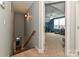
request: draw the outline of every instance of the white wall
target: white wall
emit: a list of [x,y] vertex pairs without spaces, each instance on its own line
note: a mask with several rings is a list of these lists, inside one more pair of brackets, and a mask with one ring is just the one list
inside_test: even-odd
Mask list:
[[76,43],[75,40],[76,39],[75,36],[75,32],[76,28],[75,30],[76,23],[75,25],[76,19],[76,6],[75,2],[70,2],[70,22],[71,20],[70,25],[70,35],[71,33],[70,38],[70,47],[71,53],[73,53],[74,55],[75,51],[75,46],[76,48],[75,43]]
[[24,37],[24,14],[16,12],[14,14],[15,26],[15,37],[20,36]]
[[75,53],[76,49],[76,47],[75,42],[76,44],[75,40],[76,42],[75,37],[75,33],[76,29],[75,28],[76,24],[75,26],[76,18],[76,12],[75,14],[76,10],[76,7],[75,9],[76,5],[74,1],[69,1],[71,2],[67,1],[65,3],[65,13],[66,25],[66,29],[65,42],[65,56],[75,56],[76,51]]
[[44,19],[45,17],[43,11],[44,11],[43,7],[44,9],[44,3],[40,1],[41,2],[36,2],[34,3],[32,8],[33,16],[34,24],[34,28],[36,31],[36,33],[34,37],[35,41],[35,46],[39,53],[43,53],[44,51],[44,43],[45,45],[44,41],[45,43],[44,36]]
[[[33,19],[29,21],[28,22],[26,18],[25,21],[25,41],[23,42],[26,42],[32,33],[35,29],[34,28],[34,20],[36,19]],[[32,39],[26,47],[26,49],[28,49],[34,47],[34,42],[35,44],[34,39],[35,41],[34,36],[30,39]],[[32,15],[31,11],[33,10],[29,9],[29,11],[31,14],[29,15]]]
[[79,56],[79,2],[77,0],[76,3],[76,56]]
[[30,40],[30,44],[28,44],[30,48],[31,47],[35,47],[40,53],[44,52],[44,45],[45,45],[44,41],[45,43],[44,38],[44,22],[43,24],[45,16],[44,15],[43,10],[44,12],[43,7],[44,9],[44,3],[43,2],[35,1],[32,5],[32,21],[30,22],[26,22],[26,36],[27,40],[28,38],[31,34],[34,29],[36,32],[34,36],[33,35],[31,42]]
[[[27,47],[31,47],[29,48],[34,47],[36,47],[38,49],[42,49],[41,45],[41,41],[39,40],[43,40],[39,37],[41,37],[40,34],[41,36],[40,31],[39,29],[41,24],[38,23],[42,21],[39,20],[42,20],[40,16],[39,15],[40,11],[39,10],[41,6],[42,5],[38,5],[41,4],[37,1],[36,3],[36,1],[32,4],[31,8],[32,6],[32,21],[28,22],[27,21],[25,27],[26,25],[26,38],[24,42],[28,39],[34,29],[36,32],[34,36],[33,36],[31,41],[30,42]],[[22,20],[21,16],[18,15],[17,17],[15,13],[15,21],[17,22],[17,20],[19,25],[18,26],[21,26],[18,28],[17,25],[14,26],[17,26],[15,28],[17,28],[17,29],[16,33],[19,32],[20,29],[22,29],[24,28],[20,28],[22,25],[22,21],[19,20]],[[15,24],[18,24],[16,22]],[[41,13],[40,15],[42,15]],[[15,34],[17,35],[19,34],[17,34]],[[18,20],[18,18],[19,18],[19,19]],[[20,21],[20,22],[19,23],[19,21]],[[22,30],[22,31],[23,31],[24,30]]]
[[[71,31],[67,31],[68,36],[70,36],[67,40],[67,50],[71,50],[66,52],[69,52],[67,53],[72,55],[70,56],[79,56],[79,2],[78,1],[74,2],[76,1],[72,2],[67,2],[67,10],[66,8],[67,12],[67,15],[66,13],[67,18],[70,23],[71,24],[67,23],[68,25],[67,26],[68,30],[71,29],[69,30]],[[69,6],[71,7],[68,7]],[[69,28],[69,27],[70,27],[71,28]],[[68,33],[69,33],[69,34],[68,35]]]
[[[67,44],[68,54],[72,55],[73,54],[74,56],[75,52],[75,24],[76,16],[76,12],[75,14],[76,9],[75,6],[76,8],[75,2],[72,1],[70,2],[67,4],[66,3],[67,7],[65,12],[67,13],[66,16],[66,28],[67,32],[66,33],[67,35],[65,36],[70,37],[65,40],[69,40],[65,43]],[[69,49],[68,47],[69,45]]]
[[34,23],[30,24],[33,26],[30,28],[32,30],[30,32],[33,30],[37,31],[36,32],[33,38],[33,42],[32,42],[36,48],[39,48],[39,2],[37,1],[38,2],[34,2],[32,5],[32,22]]
[[28,39],[31,34],[33,31],[34,29],[36,32],[32,38],[32,39],[29,44],[29,47],[37,47],[38,49],[39,45],[39,2],[37,1],[38,2],[34,2],[32,5],[32,21],[28,22],[26,22],[26,38]]
[[12,16],[13,14],[11,12],[11,2],[5,2],[5,9],[2,9],[0,5],[0,56],[7,56],[8,57],[11,51],[11,48],[13,36],[13,21]]

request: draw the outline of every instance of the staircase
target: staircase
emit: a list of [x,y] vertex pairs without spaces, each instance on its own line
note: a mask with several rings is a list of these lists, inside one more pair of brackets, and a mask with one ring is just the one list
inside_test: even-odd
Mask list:
[[[28,39],[29,40],[26,40],[21,48],[22,49],[17,50],[17,52],[14,48],[14,52],[13,55],[26,51],[26,47],[32,39],[32,38],[34,35],[36,31],[34,29],[31,34]],[[15,44],[15,43],[14,42],[14,44]],[[14,45],[14,47],[15,47],[15,46]]]

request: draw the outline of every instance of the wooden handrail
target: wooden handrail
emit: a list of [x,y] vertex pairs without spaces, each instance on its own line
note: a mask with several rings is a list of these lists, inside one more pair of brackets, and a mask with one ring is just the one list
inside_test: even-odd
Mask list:
[[25,43],[23,47],[25,47],[30,41],[32,37],[35,33],[37,31],[34,30],[31,34],[28,39]]

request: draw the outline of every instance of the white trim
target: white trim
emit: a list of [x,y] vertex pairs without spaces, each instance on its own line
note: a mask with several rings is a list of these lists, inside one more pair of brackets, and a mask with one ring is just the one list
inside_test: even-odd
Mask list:
[[44,31],[44,18],[45,20],[44,14],[45,16],[44,11],[44,2],[43,1],[39,1],[39,52],[44,52],[45,47],[44,44],[45,46],[45,42]]
[[35,49],[40,53],[44,53],[44,49],[41,49],[36,46],[35,45]]
[[65,51],[65,57],[75,57],[76,56],[76,52],[75,54],[74,49],[72,50],[68,49],[66,53]]
[[[71,37],[71,29],[72,31],[71,24],[71,15],[70,17],[71,13],[71,4],[69,3],[73,3],[75,7],[75,2],[66,1],[65,4],[65,12],[66,24],[66,37],[65,35],[66,40],[65,45],[66,45],[65,50],[65,56],[76,56],[76,52],[75,45],[76,42],[74,41],[74,47],[73,45],[74,48],[73,50],[70,46],[73,44],[70,42],[71,40],[70,41]],[[74,35],[75,35],[75,28],[74,30]],[[75,36],[74,36],[74,40],[75,40]],[[75,25],[75,20],[74,23]],[[74,11],[75,13],[75,10]],[[75,16],[74,15],[74,17],[75,17]]]
[[69,56],[70,54],[69,55],[70,51],[70,46],[69,41],[70,43],[69,39],[70,41],[70,18],[69,14],[70,16],[70,11],[69,2],[67,0],[65,3],[65,16],[66,22],[66,26],[65,39],[65,56]]

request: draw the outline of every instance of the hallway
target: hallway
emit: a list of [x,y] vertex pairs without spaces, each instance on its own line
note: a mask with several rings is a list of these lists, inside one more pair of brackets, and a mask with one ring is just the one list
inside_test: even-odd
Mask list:
[[[56,1],[55,3],[54,1],[50,1],[48,2],[48,1],[46,2],[46,1],[2,1],[0,2],[0,38],[1,40],[0,40],[0,52],[1,52],[0,57],[11,57],[12,55],[13,57],[23,57],[24,56],[24,57],[40,57],[41,56],[41,57],[79,56],[79,36],[78,35],[79,35],[79,17],[78,14],[79,14],[79,3],[76,2],[75,1],[69,2],[68,1]],[[57,19],[59,18],[65,17],[66,20],[66,22],[63,23],[66,23],[66,25],[61,26],[62,24],[59,24],[63,22],[58,21]],[[47,25],[50,25],[45,27],[45,23],[47,23]],[[65,31],[63,26],[67,26],[65,27],[66,30]],[[62,36],[62,35],[65,35],[65,37],[66,39],[64,40],[64,36]],[[45,28],[51,28],[46,30],[46,31]],[[58,3],[63,3],[59,5]],[[46,22],[45,22],[45,17],[46,17]],[[54,24],[54,21],[56,22],[56,24]],[[40,53],[43,52],[43,50],[44,50],[44,53]],[[61,28],[63,29],[60,31]],[[60,33],[61,35],[57,34]],[[21,53],[17,52],[20,51]],[[67,42],[64,44],[64,42]],[[45,47],[45,50],[44,50],[44,47]],[[64,49],[64,46],[66,49]],[[47,7],[44,6],[46,5]],[[63,2],[65,2],[65,4]],[[55,6],[54,4],[56,4]],[[63,6],[62,4],[64,4]],[[55,14],[55,12],[57,13]],[[62,33],[60,33],[61,31]],[[46,39],[44,39],[45,37]],[[62,15],[61,12],[62,12]],[[62,16],[62,17],[59,17]],[[55,18],[58,17],[58,18]],[[53,3],[53,5],[52,4]],[[54,11],[52,12],[52,11]],[[49,19],[51,19],[49,20]],[[51,25],[53,25],[51,26]],[[54,26],[54,25],[56,25]],[[62,27],[60,28],[60,27]],[[51,29],[53,29],[51,30]],[[45,33],[45,32],[47,32]],[[50,33],[50,32],[52,32]],[[65,34],[65,33],[67,33]],[[65,46],[65,45],[67,45]],[[62,5],[62,6],[61,5]],[[65,6],[64,6],[65,5]],[[52,8],[51,7],[52,7]],[[56,9],[57,9],[57,10]],[[45,10],[46,10],[46,11]],[[48,11],[48,12],[47,11]],[[57,11],[58,11],[58,12]],[[47,13],[46,12],[47,12]],[[53,13],[54,12],[54,13]],[[57,31],[57,32],[56,31]],[[48,32],[49,32],[49,33]],[[56,34],[55,33],[56,33]],[[63,39],[62,38],[63,38]],[[17,43],[18,42],[18,43]],[[18,49],[19,48],[19,49]],[[18,49],[18,50],[17,49]],[[17,54],[16,53],[17,53]],[[65,55],[64,55],[65,54]]]
[[64,56],[64,48],[62,47],[63,41],[62,42],[62,37],[65,37],[63,36],[58,34],[50,33],[46,33],[45,37],[46,35],[46,48],[44,53],[38,53],[38,51],[34,48],[27,51],[25,51],[21,53],[15,55],[12,57],[41,57],[39,56],[44,57],[57,57]]

